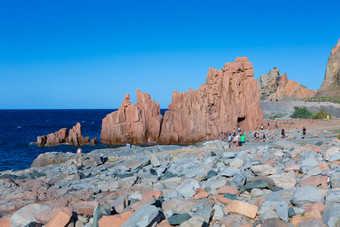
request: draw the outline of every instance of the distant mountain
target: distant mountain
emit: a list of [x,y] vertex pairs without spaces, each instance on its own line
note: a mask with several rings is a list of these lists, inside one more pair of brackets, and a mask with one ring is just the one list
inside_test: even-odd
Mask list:
[[260,92],[260,96],[261,100],[276,101],[284,99],[302,99],[311,97],[315,95],[316,91],[311,90],[304,86],[292,80],[288,80],[286,73],[280,76],[280,70],[277,68],[272,68],[269,73],[261,76],[257,81]]

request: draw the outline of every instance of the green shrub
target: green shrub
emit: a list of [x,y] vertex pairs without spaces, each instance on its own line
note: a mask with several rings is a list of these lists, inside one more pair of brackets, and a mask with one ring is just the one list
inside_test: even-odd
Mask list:
[[313,114],[312,118],[315,119],[323,119],[327,118],[328,112],[327,114],[327,110],[323,107],[321,107],[317,113]]
[[277,114],[276,113],[273,117],[273,119],[276,119],[281,117]]
[[340,140],[340,133],[339,133],[337,138]]
[[293,118],[310,119],[313,115],[314,114],[305,107],[299,107],[295,106],[294,108],[294,112],[293,115],[290,116]]

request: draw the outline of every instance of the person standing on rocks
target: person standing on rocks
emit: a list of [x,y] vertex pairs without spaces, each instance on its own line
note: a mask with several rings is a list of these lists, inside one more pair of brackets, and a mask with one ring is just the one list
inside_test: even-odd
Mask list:
[[256,132],[256,139],[258,144],[259,142],[259,141],[260,137],[259,139],[260,136],[258,132]]
[[264,130],[264,127],[262,123],[261,126],[261,130]]
[[305,125],[302,130],[302,135],[303,133],[302,139],[304,139],[306,135],[306,130]]
[[263,143],[266,142],[266,136],[264,132],[262,137]]
[[285,138],[285,129],[282,128],[281,133],[282,138]]
[[245,144],[245,133],[241,134],[241,146],[244,146]]

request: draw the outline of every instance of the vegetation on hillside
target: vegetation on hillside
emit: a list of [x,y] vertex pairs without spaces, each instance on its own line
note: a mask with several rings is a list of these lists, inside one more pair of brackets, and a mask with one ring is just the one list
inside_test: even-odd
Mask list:
[[310,111],[305,107],[299,107],[295,106],[293,115],[291,115],[292,118],[309,119],[326,119],[328,114],[326,108],[322,107],[320,108],[318,112],[314,113]]
[[325,102],[340,103],[340,96],[331,96],[325,97],[327,96],[315,97],[316,96],[313,97],[304,99],[304,101],[309,102]]
[[294,108],[294,112],[291,116],[292,118],[309,119],[313,116],[313,113],[310,111],[305,107],[299,107],[295,106]]

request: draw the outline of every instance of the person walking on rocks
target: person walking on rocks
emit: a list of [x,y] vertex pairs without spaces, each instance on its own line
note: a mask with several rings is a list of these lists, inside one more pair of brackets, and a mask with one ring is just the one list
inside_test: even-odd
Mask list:
[[232,141],[233,143],[232,139],[232,136],[230,132],[228,135],[229,148],[233,147],[232,146]]
[[266,142],[266,136],[264,132],[262,138],[263,143]]
[[306,135],[306,129],[307,128],[303,127],[302,131],[303,137],[302,135],[302,139],[304,139]]
[[285,129],[282,128],[281,133],[282,138],[285,138]]
[[264,130],[264,127],[262,123],[261,126],[261,130]]
[[258,144],[259,142],[259,141],[260,137],[259,139],[260,136],[258,132],[256,132],[256,139]]

